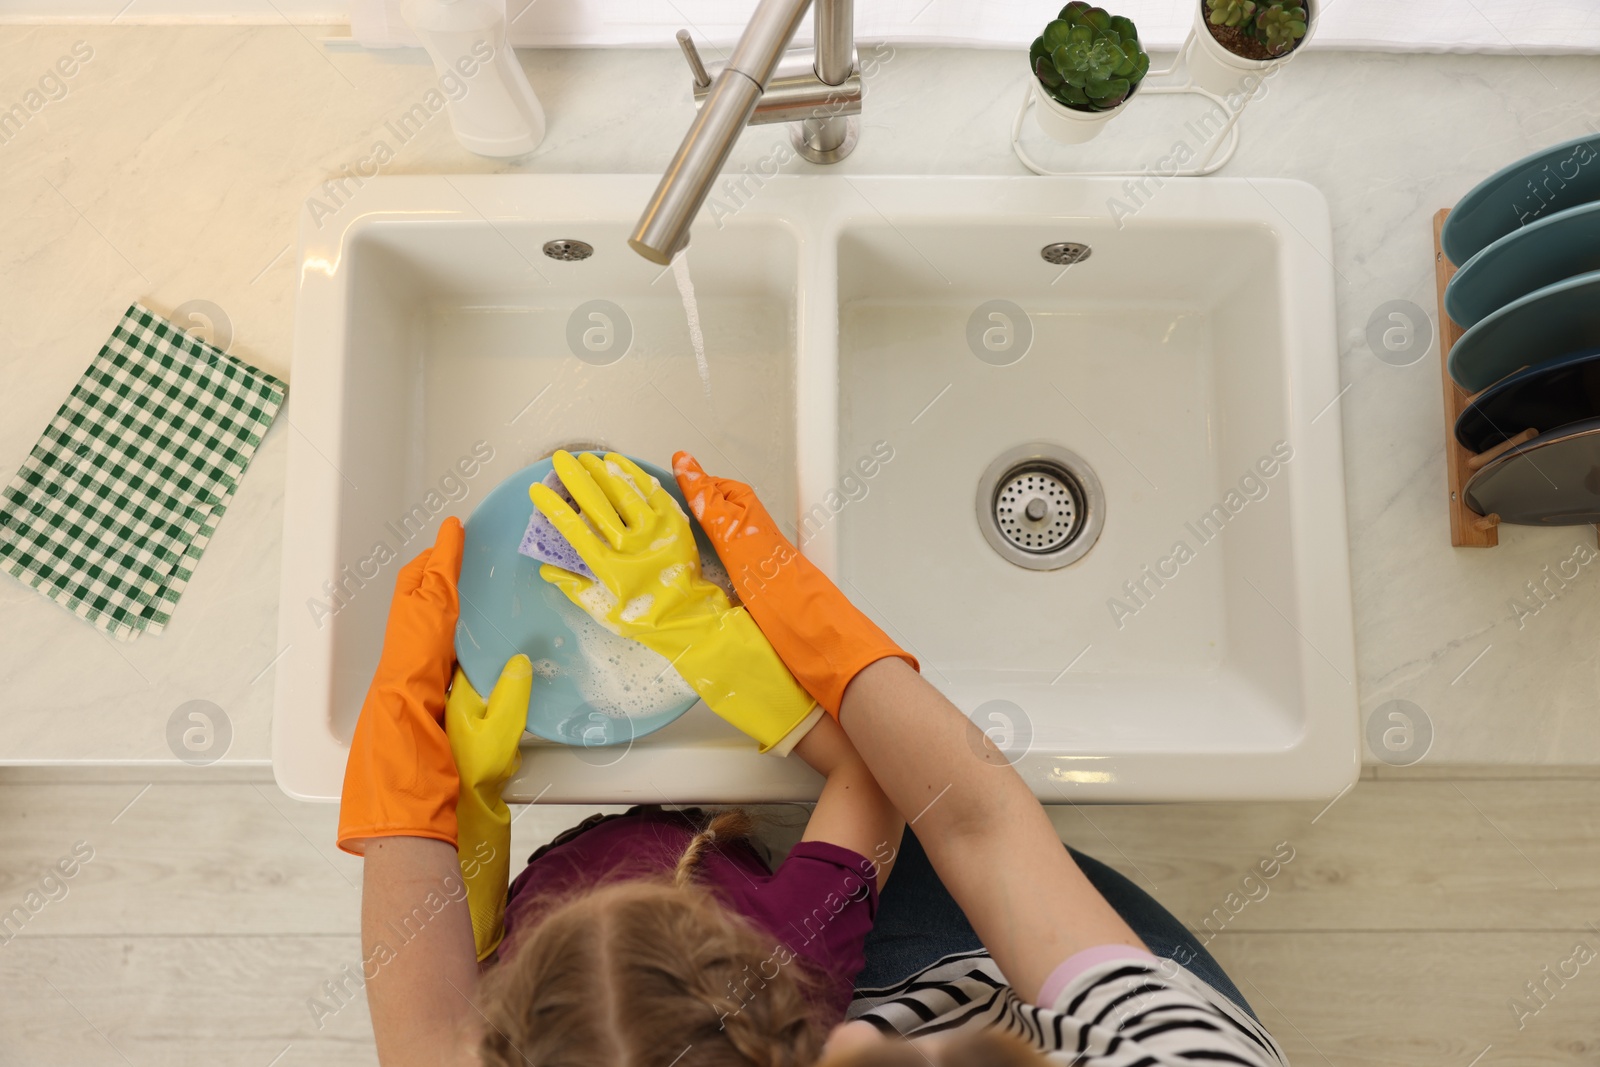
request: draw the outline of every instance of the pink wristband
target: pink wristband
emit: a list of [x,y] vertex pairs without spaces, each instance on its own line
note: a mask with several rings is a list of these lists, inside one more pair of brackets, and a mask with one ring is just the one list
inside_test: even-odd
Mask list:
[[1124,960],[1158,964],[1158,958],[1146,951],[1122,944],[1106,944],[1083,950],[1073,955],[1053,970],[1041,988],[1037,1006],[1053,1009],[1063,990],[1075,979],[1093,967],[1108,961]]

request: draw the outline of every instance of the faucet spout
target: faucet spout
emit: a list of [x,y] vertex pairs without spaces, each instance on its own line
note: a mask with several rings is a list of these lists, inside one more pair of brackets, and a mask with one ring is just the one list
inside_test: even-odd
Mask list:
[[726,64],[717,67],[712,77],[684,33],[679,35],[693,74],[699,110],[639,220],[628,244],[644,258],[665,266],[688,244],[690,227],[745,127],[755,122],[798,121],[794,139],[798,151],[813,162],[835,162],[853,148],[856,126],[850,116],[859,113],[861,94],[853,46],[853,0],[816,0],[816,61],[803,71],[790,70],[796,64],[784,63],[786,51],[812,0],[761,0]]

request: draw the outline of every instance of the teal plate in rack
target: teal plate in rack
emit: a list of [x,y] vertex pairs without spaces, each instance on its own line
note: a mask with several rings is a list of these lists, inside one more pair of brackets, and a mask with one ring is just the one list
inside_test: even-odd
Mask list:
[[[546,459],[520,470],[493,489],[466,520],[464,553],[460,582],[460,614],[455,641],[458,662],[476,691],[488,696],[507,660],[522,652],[536,664],[527,717],[527,731],[547,740],[585,747],[622,744],[661,729],[687,711],[698,699],[663,658],[628,639],[606,631],[540,577],[540,563],[517,552],[534,509],[527,490],[553,470],[553,461]],[[716,581],[721,564],[697,523],[690,518],[707,577]],[[655,465],[635,458],[640,467],[659,480],[683,506],[686,502],[670,473]]]
[[1533,366],[1576,350],[1600,346],[1600,270],[1559,281],[1511,302],[1470,327],[1451,348],[1448,365],[1450,375],[1463,389],[1475,393],[1523,367]]
[[1544,217],[1600,198],[1600,135],[1588,134],[1538,151],[1495,172],[1464,195],[1444,221],[1440,236],[1441,246],[1453,264],[1463,265],[1475,254],[1511,232]]
[[1446,288],[1444,302],[1449,317],[1466,329],[1513,301],[1543,287],[1580,274],[1600,270],[1600,201],[1558,212],[1508,234],[1477,253],[1459,269]]

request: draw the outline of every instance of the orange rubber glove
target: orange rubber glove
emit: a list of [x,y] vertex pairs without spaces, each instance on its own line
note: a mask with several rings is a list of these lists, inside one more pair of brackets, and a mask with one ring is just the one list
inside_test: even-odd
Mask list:
[[342,793],[337,843],[344,852],[363,855],[367,838],[395,836],[431,838],[457,845],[458,773],[444,725],[446,695],[455,661],[454,635],[459,613],[457,585],[462,561],[464,532],[459,520],[451,516],[442,523],[435,544],[407,564],[398,574],[379,663],[361,710],[348,757]]
[[882,658],[895,655],[920,670],[918,663],[850,602],[841,591],[784,536],[750,487],[740,482],[707,475],[692,455],[680,451],[673,456],[673,472],[694,514],[710,538],[743,603],[797,680],[836,720],[845,689],[859,671]]

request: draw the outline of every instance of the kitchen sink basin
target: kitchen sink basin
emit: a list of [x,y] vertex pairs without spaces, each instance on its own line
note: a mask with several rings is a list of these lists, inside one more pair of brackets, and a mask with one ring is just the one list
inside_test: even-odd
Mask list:
[[[1130,216],[1108,210],[1121,185],[1088,179],[789,177],[770,180],[736,212],[703,213],[687,253],[711,379],[702,385],[675,276],[628,251],[625,238],[653,176],[517,176],[377,178],[335,216],[302,221],[278,672],[273,732],[275,775],[290,795],[335,799],[355,718],[377,657],[394,575],[451,514],[465,516],[499,480],[560,446],[604,446],[665,464],[677,448],[693,450],[710,470],[752,482],[779,521],[864,610],[920,657],[925,675],[993,737],[1045,801],[1333,796],[1358,770],[1354,676],[1326,206],[1319,192],[1299,182],[1171,182]],[[584,749],[530,743],[511,796],[569,802],[764,801],[814,798],[820,780],[798,761],[765,758],[699,704],[680,720],[628,747]]]
[[[1023,764],[1044,799],[1077,799],[1111,790],[1140,798],[1260,791],[1276,795],[1331,795],[1355,775],[1355,698],[1335,415],[1309,423],[1335,396],[1329,266],[1304,245],[1301,232],[1319,232],[1319,196],[1305,186],[1274,187],[1275,204],[1245,185],[1209,183],[1163,191],[1155,204],[1187,213],[1183,221],[1075,219],[1058,198],[1047,215],[1027,188],[979,218],[960,217],[942,190],[844,221],[839,233],[839,467],[841,478],[873,450],[894,455],[819,534],[834,538],[835,570],[854,597],[921,658],[924,672]],[[1079,535],[1094,542],[1071,562],[1046,570],[1021,565],[984,535],[1034,498],[1044,516],[1010,523],[1024,559]],[[975,491],[994,462],[1018,472],[1010,500]],[[1068,239],[1084,259],[1052,265],[1041,252]],[[1075,470],[1037,462],[1054,448],[1067,452]]]

